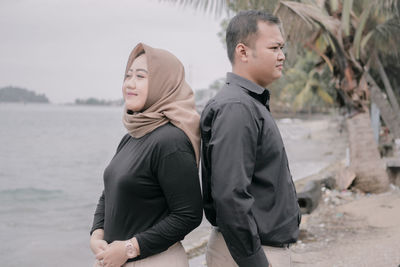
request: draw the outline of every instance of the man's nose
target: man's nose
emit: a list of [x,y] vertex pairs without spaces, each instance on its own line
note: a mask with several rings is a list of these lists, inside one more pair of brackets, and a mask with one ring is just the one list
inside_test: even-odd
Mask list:
[[285,54],[283,50],[281,49],[279,52],[278,56],[278,60],[283,61],[284,61],[286,57],[285,58]]

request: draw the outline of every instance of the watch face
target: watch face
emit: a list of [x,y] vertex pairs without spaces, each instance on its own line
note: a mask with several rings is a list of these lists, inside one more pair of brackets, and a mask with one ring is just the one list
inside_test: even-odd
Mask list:
[[137,254],[136,250],[131,242],[127,242],[126,245],[126,253],[128,257],[129,258],[133,258],[137,256]]
[[127,256],[130,258],[137,256],[134,254],[136,254],[134,248],[129,248],[127,251]]

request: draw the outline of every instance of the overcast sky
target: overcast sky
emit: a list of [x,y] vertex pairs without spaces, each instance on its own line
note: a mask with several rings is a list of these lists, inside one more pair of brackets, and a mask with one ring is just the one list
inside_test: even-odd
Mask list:
[[0,0],[0,87],[11,85],[26,88],[41,93],[45,93],[52,102],[57,103],[73,102],[77,98],[95,97],[105,99],[121,99],[121,84],[127,58],[133,47],[140,41],[155,47],[167,49],[178,57],[185,66],[187,79],[194,89],[205,88],[216,79],[223,77],[231,68],[226,55],[226,51],[217,35],[220,30],[220,21],[224,19],[189,7],[184,8],[177,5],[154,0]]

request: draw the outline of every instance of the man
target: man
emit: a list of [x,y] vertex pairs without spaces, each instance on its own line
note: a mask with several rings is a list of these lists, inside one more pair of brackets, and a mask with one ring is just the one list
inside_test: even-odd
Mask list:
[[226,35],[228,55],[232,65],[232,73],[228,73],[225,85],[214,98],[209,101],[202,113],[201,122],[201,130],[203,143],[202,152],[202,170],[203,198],[206,217],[214,227],[209,241],[206,256],[208,267],[235,266],[246,267],[291,266],[289,244],[296,242],[299,233],[300,213],[295,189],[290,172],[283,142],[278,129],[269,111],[269,92],[265,87],[281,76],[285,56],[283,52],[284,42],[280,29],[279,18],[260,11],[245,11],[236,15],[229,24]]

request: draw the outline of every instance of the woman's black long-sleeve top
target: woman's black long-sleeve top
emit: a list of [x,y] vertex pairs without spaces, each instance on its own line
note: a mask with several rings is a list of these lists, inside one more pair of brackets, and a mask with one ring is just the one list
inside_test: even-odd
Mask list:
[[139,138],[133,138],[128,134],[124,136],[119,145],[116,153],[104,173],[104,190],[99,200],[95,213],[91,233],[97,229],[104,229],[104,239],[109,243],[118,240],[126,240],[136,236],[140,247],[141,255],[133,260],[141,259],[162,252],[175,243],[183,239],[186,235],[200,224],[202,217],[202,201],[197,167],[193,148],[190,141],[183,131],[169,123],[168,123]]

